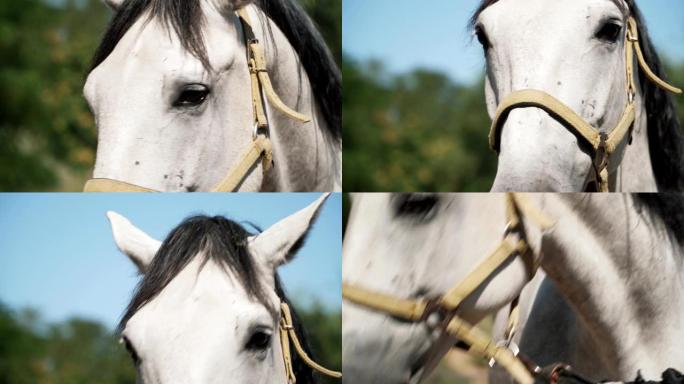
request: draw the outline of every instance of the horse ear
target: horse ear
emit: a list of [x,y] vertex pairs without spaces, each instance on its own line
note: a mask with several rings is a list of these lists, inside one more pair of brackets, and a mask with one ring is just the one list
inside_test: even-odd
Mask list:
[[294,214],[289,216],[273,225],[262,233],[249,239],[249,247],[250,251],[257,259],[262,260],[275,268],[291,260],[304,243],[307,235],[317,218],[323,204],[329,196],[328,192],[307,207]]
[[111,225],[114,239],[120,251],[127,255],[136,265],[140,272],[144,274],[160,246],[161,242],[152,238],[141,230],[133,225],[128,219],[114,212],[110,211],[106,213]]
[[113,10],[116,11],[118,10],[125,0],[103,0],[106,5]]

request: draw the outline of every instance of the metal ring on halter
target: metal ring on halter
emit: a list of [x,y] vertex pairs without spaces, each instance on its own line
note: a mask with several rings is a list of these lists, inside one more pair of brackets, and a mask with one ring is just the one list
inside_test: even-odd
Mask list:
[[259,123],[257,122],[255,122],[252,134],[252,139],[255,141],[258,135]]
[[636,96],[636,93],[631,85],[628,91],[628,100],[629,104],[633,104]]
[[505,226],[503,230],[503,233],[504,237],[510,234],[515,227],[511,221],[508,221]]

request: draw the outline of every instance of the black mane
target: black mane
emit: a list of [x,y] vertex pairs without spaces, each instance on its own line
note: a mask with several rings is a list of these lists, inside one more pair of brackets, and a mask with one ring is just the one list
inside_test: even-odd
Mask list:
[[644,210],[651,215],[659,220],[664,224],[671,236],[677,240],[680,244],[684,245],[684,195],[677,193],[646,193],[642,194],[633,194],[633,198],[637,209]]
[[[644,75],[643,71],[639,67],[639,84],[646,108],[649,145],[652,167],[659,191],[684,191],[684,135],[681,131],[673,98],[670,93],[659,88]],[[629,12],[636,20],[639,31],[639,40],[645,60],[654,73],[663,80],[668,80],[664,69],[649,35],[644,18],[634,0],[625,0],[629,8]],[[488,7],[499,0],[483,0],[479,5],[470,20],[470,28],[474,27],[480,14]],[[619,0],[612,0],[619,8],[624,8],[623,3]]]
[[[326,128],[334,140],[341,141],[341,73],[321,35],[303,9],[293,0],[254,0],[253,2],[272,20],[285,35],[297,54],[307,74],[318,105],[326,120]],[[135,22],[144,14],[149,11],[149,17],[158,19],[168,28],[173,30],[179,38],[184,49],[199,59],[206,68],[210,68],[203,36],[204,17],[201,9],[200,0],[126,0],[118,10],[109,25],[92,61],[91,70],[95,68],[110,55],[120,40]],[[232,4],[237,0],[225,0],[227,5]],[[242,0],[239,5],[250,2]]]
[[[212,217],[200,215],[187,218],[166,237],[137,287],[129,304],[118,326],[118,333],[122,332],[126,324],[135,313],[152,300],[192,261],[202,253],[202,267],[210,260],[233,274],[244,288],[251,299],[255,299],[273,311],[279,311],[279,308],[271,308],[265,289],[259,282],[257,268],[247,246],[247,238],[253,235],[238,223],[221,216]],[[275,279],[276,283],[275,290],[280,299],[290,305],[295,330],[304,349],[312,357],[311,350],[302,326],[292,304],[286,295],[277,273]],[[302,361],[297,354],[293,352],[293,365],[298,382],[309,384],[315,383],[312,369]]]

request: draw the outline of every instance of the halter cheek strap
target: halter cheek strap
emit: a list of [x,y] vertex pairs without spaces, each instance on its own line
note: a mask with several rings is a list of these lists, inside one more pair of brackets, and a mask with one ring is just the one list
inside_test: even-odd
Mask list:
[[[245,6],[236,12],[242,26],[247,52],[248,68],[249,68],[254,121],[254,128],[252,141],[239,157],[238,161],[233,165],[225,176],[216,186],[212,188],[210,192],[233,192],[237,190],[244,180],[256,167],[261,160],[262,171],[265,175],[271,168],[273,163],[272,144],[269,137],[269,123],[264,101],[264,95],[269,101],[271,106],[290,118],[305,123],[310,122],[310,118],[288,107],[280,98],[274,89],[268,72],[266,60],[262,44],[255,36],[251,20],[246,8]],[[104,178],[95,178],[87,181],[84,187],[84,192],[160,192],[155,190],[117,180]]]
[[609,158],[626,138],[631,137],[631,132],[635,118],[635,98],[636,94],[634,66],[634,54],[636,54],[638,64],[646,77],[655,84],[664,90],[681,95],[681,90],[667,83],[654,74],[646,62],[640,47],[637,24],[635,18],[631,17],[627,21],[627,29],[625,43],[626,87],[628,102],[618,124],[608,133],[597,130],[565,104],[549,94],[539,90],[528,89],[511,92],[500,104],[493,119],[489,135],[489,145],[495,152],[500,153],[500,139],[503,127],[511,111],[516,109],[533,107],[542,109],[576,135],[592,149],[595,177],[600,191],[605,192],[609,191],[608,180]]
[[290,341],[295,348],[295,351],[306,364],[313,369],[327,376],[338,379],[342,379],[342,373],[328,369],[318,364],[310,358],[301,345],[294,329],[291,313],[289,307],[286,303],[281,303],[281,320],[279,330],[280,339],[287,380],[287,384],[296,384],[296,378],[292,361],[292,356],[290,348]]
[[[355,285],[343,283],[343,298],[350,302],[375,311],[380,312],[412,322],[427,322],[430,316],[437,313],[442,319],[442,323],[439,327],[445,337],[455,338],[468,346],[470,352],[478,356],[494,361],[507,370],[519,384],[534,384],[533,370],[510,349],[509,345],[517,329],[519,312],[517,304],[512,305],[506,335],[507,339],[505,343],[495,343],[484,333],[457,316],[457,312],[463,302],[469,297],[506,262],[515,257],[521,257],[527,268],[530,281],[539,267],[540,261],[529,246],[522,230],[523,217],[546,232],[555,223],[530,203],[525,196],[516,194],[506,194],[506,212],[507,222],[504,238],[494,250],[470,273],[460,282],[441,296],[434,299],[404,299],[380,293]],[[426,375],[429,371],[443,356],[434,349],[429,349],[420,360],[423,369],[422,376]],[[439,343],[435,343],[435,348],[440,348]]]

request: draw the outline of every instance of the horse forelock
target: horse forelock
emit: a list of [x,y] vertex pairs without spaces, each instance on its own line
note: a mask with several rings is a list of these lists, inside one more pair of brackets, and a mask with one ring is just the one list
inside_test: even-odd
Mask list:
[[[649,147],[652,167],[659,191],[684,191],[684,135],[681,130],[673,97],[670,93],[660,88],[650,81],[640,68],[639,73],[640,86],[646,110],[648,131]],[[640,42],[645,61],[657,76],[667,81],[667,77],[648,32],[648,28],[635,0],[610,0],[624,12],[634,17],[638,25]],[[470,19],[469,28],[474,28],[481,13],[490,6],[498,2],[500,0],[482,0]]]
[[277,309],[270,303],[257,266],[248,248],[248,237],[253,235],[238,223],[221,216],[200,216],[188,217],[166,237],[137,287],[117,329],[121,332],[130,318],[140,309],[160,294],[166,286],[194,260],[202,254],[201,267],[210,261],[230,272],[242,286],[249,297],[258,301],[264,305],[274,314]]

